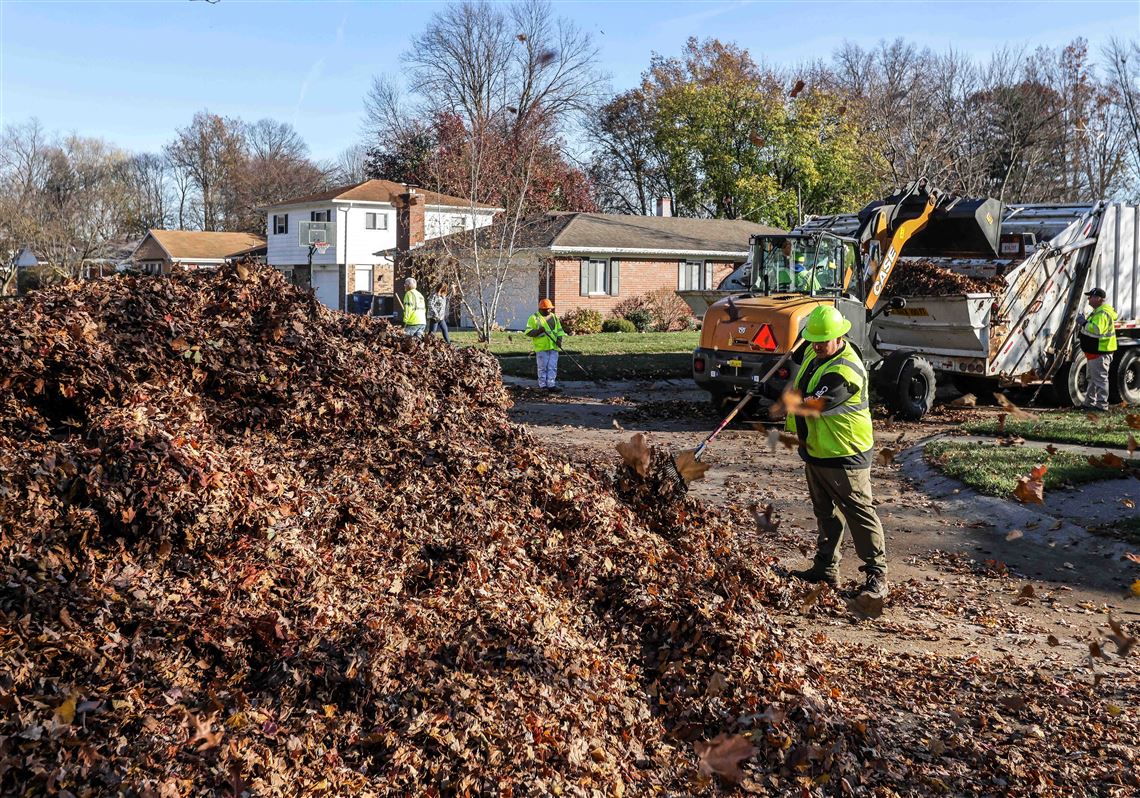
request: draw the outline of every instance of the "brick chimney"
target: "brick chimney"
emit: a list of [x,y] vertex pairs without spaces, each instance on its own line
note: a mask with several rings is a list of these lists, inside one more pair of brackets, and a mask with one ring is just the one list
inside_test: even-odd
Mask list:
[[403,279],[411,275],[409,252],[425,242],[425,198],[423,194],[418,193],[414,187],[406,187],[407,191],[397,196],[394,202],[396,210],[396,247],[398,252],[394,260],[394,288],[397,293],[401,293]]
[[672,207],[671,198],[667,197],[660,197],[656,199],[655,208],[655,215],[661,217],[672,217]]

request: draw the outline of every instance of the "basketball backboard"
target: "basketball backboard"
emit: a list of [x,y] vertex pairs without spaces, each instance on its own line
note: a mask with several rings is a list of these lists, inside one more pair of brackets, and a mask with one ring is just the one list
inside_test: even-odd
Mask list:
[[332,244],[335,230],[334,222],[314,221],[300,221],[299,226],[299,245],[303,248],[314,247],[320,249],[326,248]]

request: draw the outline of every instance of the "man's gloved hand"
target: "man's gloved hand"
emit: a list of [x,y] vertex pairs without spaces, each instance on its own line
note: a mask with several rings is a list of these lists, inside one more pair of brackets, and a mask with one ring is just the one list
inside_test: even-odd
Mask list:
[[1082,313],[1077,314],[1077,321],[1078,325],[1083,327],[1087,322],[1087,317]]
[[763,397],[773,401],[780,398],[783,392],[783,388],[778,388],[770,382],[755,384],[750,388],[749,392]]
[[561,349],[564,336],[556,336],[555,339],[556,346]]

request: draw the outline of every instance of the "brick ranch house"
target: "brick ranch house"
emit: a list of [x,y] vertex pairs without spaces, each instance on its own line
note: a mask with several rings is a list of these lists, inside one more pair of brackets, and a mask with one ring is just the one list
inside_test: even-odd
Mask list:
[[[347,295],[358,291],[383,295],[393,294],[393,259],[387,250],[408,249],[426,240],[488,225],[499,208],[475,206],[470,200],[429,191],[386,180],[372,179],[360,183],[285,201],[263,209],[266,214],[268,251],[267,263],[285,273],[296,286],[313,290],[318,300],[330,308],[345,310]],[[325,253],[314,253],[310,270],[308,247],[299,243],[299,223],[303,221],[332,222],[331,245]]]
[[150,274],[167,275],[175,271],[217,267],[232,259],[243,257],[256,257],[265,253],[266,241],[261,236],[245,233],[150,229],[131,255],[131,260],[136,267]]
[[[495,321],[504,329],[521,329],[541,298],[551,298],[560,314],[580,308],[595,309],[608,317],[619,302],[657,290],[710,290],[746,260],[752,234],[777,234],[784,231],[750,221],[672,217],[667,200],[658,202],[658,215],[646,216],[574,212],[555,212],[526,221],[518,235],[518,248],[512,264],[511,275],[503,289]],[[427,243],[413,256],[445,251],[451,237]],[[449,247],[453,251],[464,249],[462,243]]]

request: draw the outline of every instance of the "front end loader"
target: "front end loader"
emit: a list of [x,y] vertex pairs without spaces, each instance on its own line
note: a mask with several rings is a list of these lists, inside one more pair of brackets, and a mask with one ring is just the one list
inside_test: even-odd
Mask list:
[[[871,339],[871,322],[877,315],[904,307],[902,298],[884,299],[899,256],[996,257],[1000,235],[1001,204],[995,199],[958,199],[918,181],[896,194],[869,204],[860,212],[857,232],[822,229],[775,235],[755,235],[750,242],[752,269],[748,291],[718,300],[705,312],[699,345],[693,355],[693,378],[720,410],[753,387],[795,340],[814,307],[832,304],[853,324],[847,337],[869,367],[874,389],[898,417],[916,420],[928,411],[933,401],[935,386],[933,368],[922,358],[902,350],[881,358]],[[795,353],[791,361],[778,369],[772,381],[777,385],[791,378],[803,353]]]

